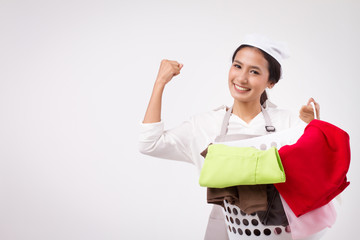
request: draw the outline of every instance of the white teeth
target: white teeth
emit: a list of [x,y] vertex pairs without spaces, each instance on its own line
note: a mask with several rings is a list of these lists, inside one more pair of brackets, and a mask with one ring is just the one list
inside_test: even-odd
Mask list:
[[235,88],[239,90],[247,91],[251,89],[241,87],[235,84]]

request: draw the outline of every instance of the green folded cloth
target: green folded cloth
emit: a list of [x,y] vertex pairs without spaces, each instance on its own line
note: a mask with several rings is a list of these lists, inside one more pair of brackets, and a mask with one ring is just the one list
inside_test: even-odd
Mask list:
[[250,147],[235,147],[222,144],[213,144],[208,147],[208,151],[201,172],[199,182],[202,187],[221,188],[242,185],[271,184],[285,182],[285,174],[278,151],[275,147],[273,147],[265,151]]

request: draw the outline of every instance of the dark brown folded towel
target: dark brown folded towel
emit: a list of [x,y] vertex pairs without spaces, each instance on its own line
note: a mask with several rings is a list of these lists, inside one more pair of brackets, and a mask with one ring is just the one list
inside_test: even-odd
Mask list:
[[207,188],[207,202],[223,206],[224,207],[223,201],[226,200],[230,203],[237,206],[244,212],[248,214],[251,214],[258,211],[266,211],[268,205],[267,198],[266,185],[243,185],[239,186],[224,188]]

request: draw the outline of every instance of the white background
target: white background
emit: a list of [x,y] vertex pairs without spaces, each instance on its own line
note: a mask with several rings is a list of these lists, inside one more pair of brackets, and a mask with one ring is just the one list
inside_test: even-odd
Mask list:
[[321,118],[348,131],[351,138],[352,162],[347,178],[352,182],[342,195],[343,204],[336,223],[324,239],[355,239],[358,234],[359,190],[359,106],[360,6],[357,0],[247,1],[199,1],[187,0],[183,1],[59,0],[50,1],[0,0],[0,240],[96,239],[203,239],[210,207],[206,203],[205,189],[198,186],[198,176],[194,166],[189,164],[158,159],[142,155],[138,151],[137,144],[139,125],[143,117],[161,59],[165,58],[177,60],[185,64],[182,73],[169,84],[164,95],[163,116],[167,128],[173,127],[196,113],[213,109],[223,104],[231,105],[231,98],[227,88],[227,76],[233,51],[246,33],[262,33],[276,40],[287,41],[292,55],[284,64],[284,77],[269,94],[272,101],[280,107],[297,111],[312,96],[321,104]]

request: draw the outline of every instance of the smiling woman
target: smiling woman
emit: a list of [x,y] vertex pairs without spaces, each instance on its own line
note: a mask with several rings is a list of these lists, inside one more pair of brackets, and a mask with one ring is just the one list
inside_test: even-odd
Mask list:
[[[263,94],[266,94],[265,89],[273,87],[276,82],[270,80],[268,67],[269,65],[260,50],[256,48],[247,46],[242,46],[235,55],[235,58],[229,72],[229,84],[230,92],[234,100],[233,113],[237,115],[248,123],[261,111],[260,107],[261,103],[260,99]],[[242,111],[241,108],[245,108],[249,110]],[[264,98],[262,103],[264,105]]]
[[[183,64],[176,61],[163,60],[161,64],[146,113],[141,127],[140,142],[140,152],[149,155],[161,158],[183,161],[194,164],[200,173],[205,159],[200,155],[211,143],[229,141],[229,137],[233,140],[265,135],[273,132],[288,129],[298,124],[310,123],[314,118],[314,113],[311,104],[314,100],[310,99],[307,105],[300,110],[300,117],[293,115],[291,111],[279,109],[267,100],[266,89],[274,87],[281,77],[281,61],[287,57],[287,50],[283,45],[272,41],[263,36],[249,34],[234,52],[228,77],[228,81],[230,93],[233,98],[233,106],[229,108],[224,107],[202,114],[196,115],[179,126],[169,130],[164,130],[164,124],[161,118],[161,109],[162,95],[166,85],[170,82],[173,77],[180,74]],[[292,239],[291,233],[281,202],[279,206],[280,211],[270,213],[282,220],[268,226],[256,214],[260,211],[267,211],[267,208],[251,207],[256,210],[249,212],[240,206],[229,203],[223,194],[220,200],[216,197],[218,205],[214,205],[209,221],[205,239],[250,239],[254,237],[265,236],[269,239]],[[248,198],[247,202],[253,206],[258,204],[259,196],[267,196],[278,196],[276,189],[270,185],[246,186],[247,191],[239,190],[239,197]],[[319,104],[315,103],[317,113],[319,110]],[[253,226],[248,226],[250,222],[257,223]],[[225,220],[224,213],[226,214],[228,220]],[[236,212],[235,216],[228,215]],[[222,210],[219,205],[226,208]],[[240,171],[248,171],[247,168]]]
[[[281,79],[281,67],[280,63],[282,59],[288,57],[286,46],[278,43],[278,47],[284,49],[281,51],[276,50],[277,48],[272,48],[265,45],[270,41],[262,36],[250,35],[244,40],[244,44],[241,44],[235,51],[232,58],[233,65],[229,72],[229,77],[230,91],[235,101],[234,106],[236,102],[236,98],[233,92],[246,91],[250,92],[251,88],[246,88],[244,85],[251,84],[250,81],[257,86],[257,90],[259,91],[263,90],[260,96],[260,104],[263,105],[268,98],[265,89],[267,88],[271,88]],[[249,74],[243,77],[239,74],[244,74],[245,70]],[[235,83],[236,79],[238,84],[243,81],[243,86]],[[232,91],[232,85],[233,83],[236,91]],[[257,98],[255,100],[255,104],[259,102]],[[242,71],[237,70],[233,68],[243,69]],[[240,111],[235,110],[238,114],[240,114]],[[264,86],[261,86],[261,79]],[[267,48],[267,51],[262,50]],[[258,93],[254,95],[258,96]],[[256,45],[257,47],[251,46]],[[245,43],[249,42],[249,44]]]

